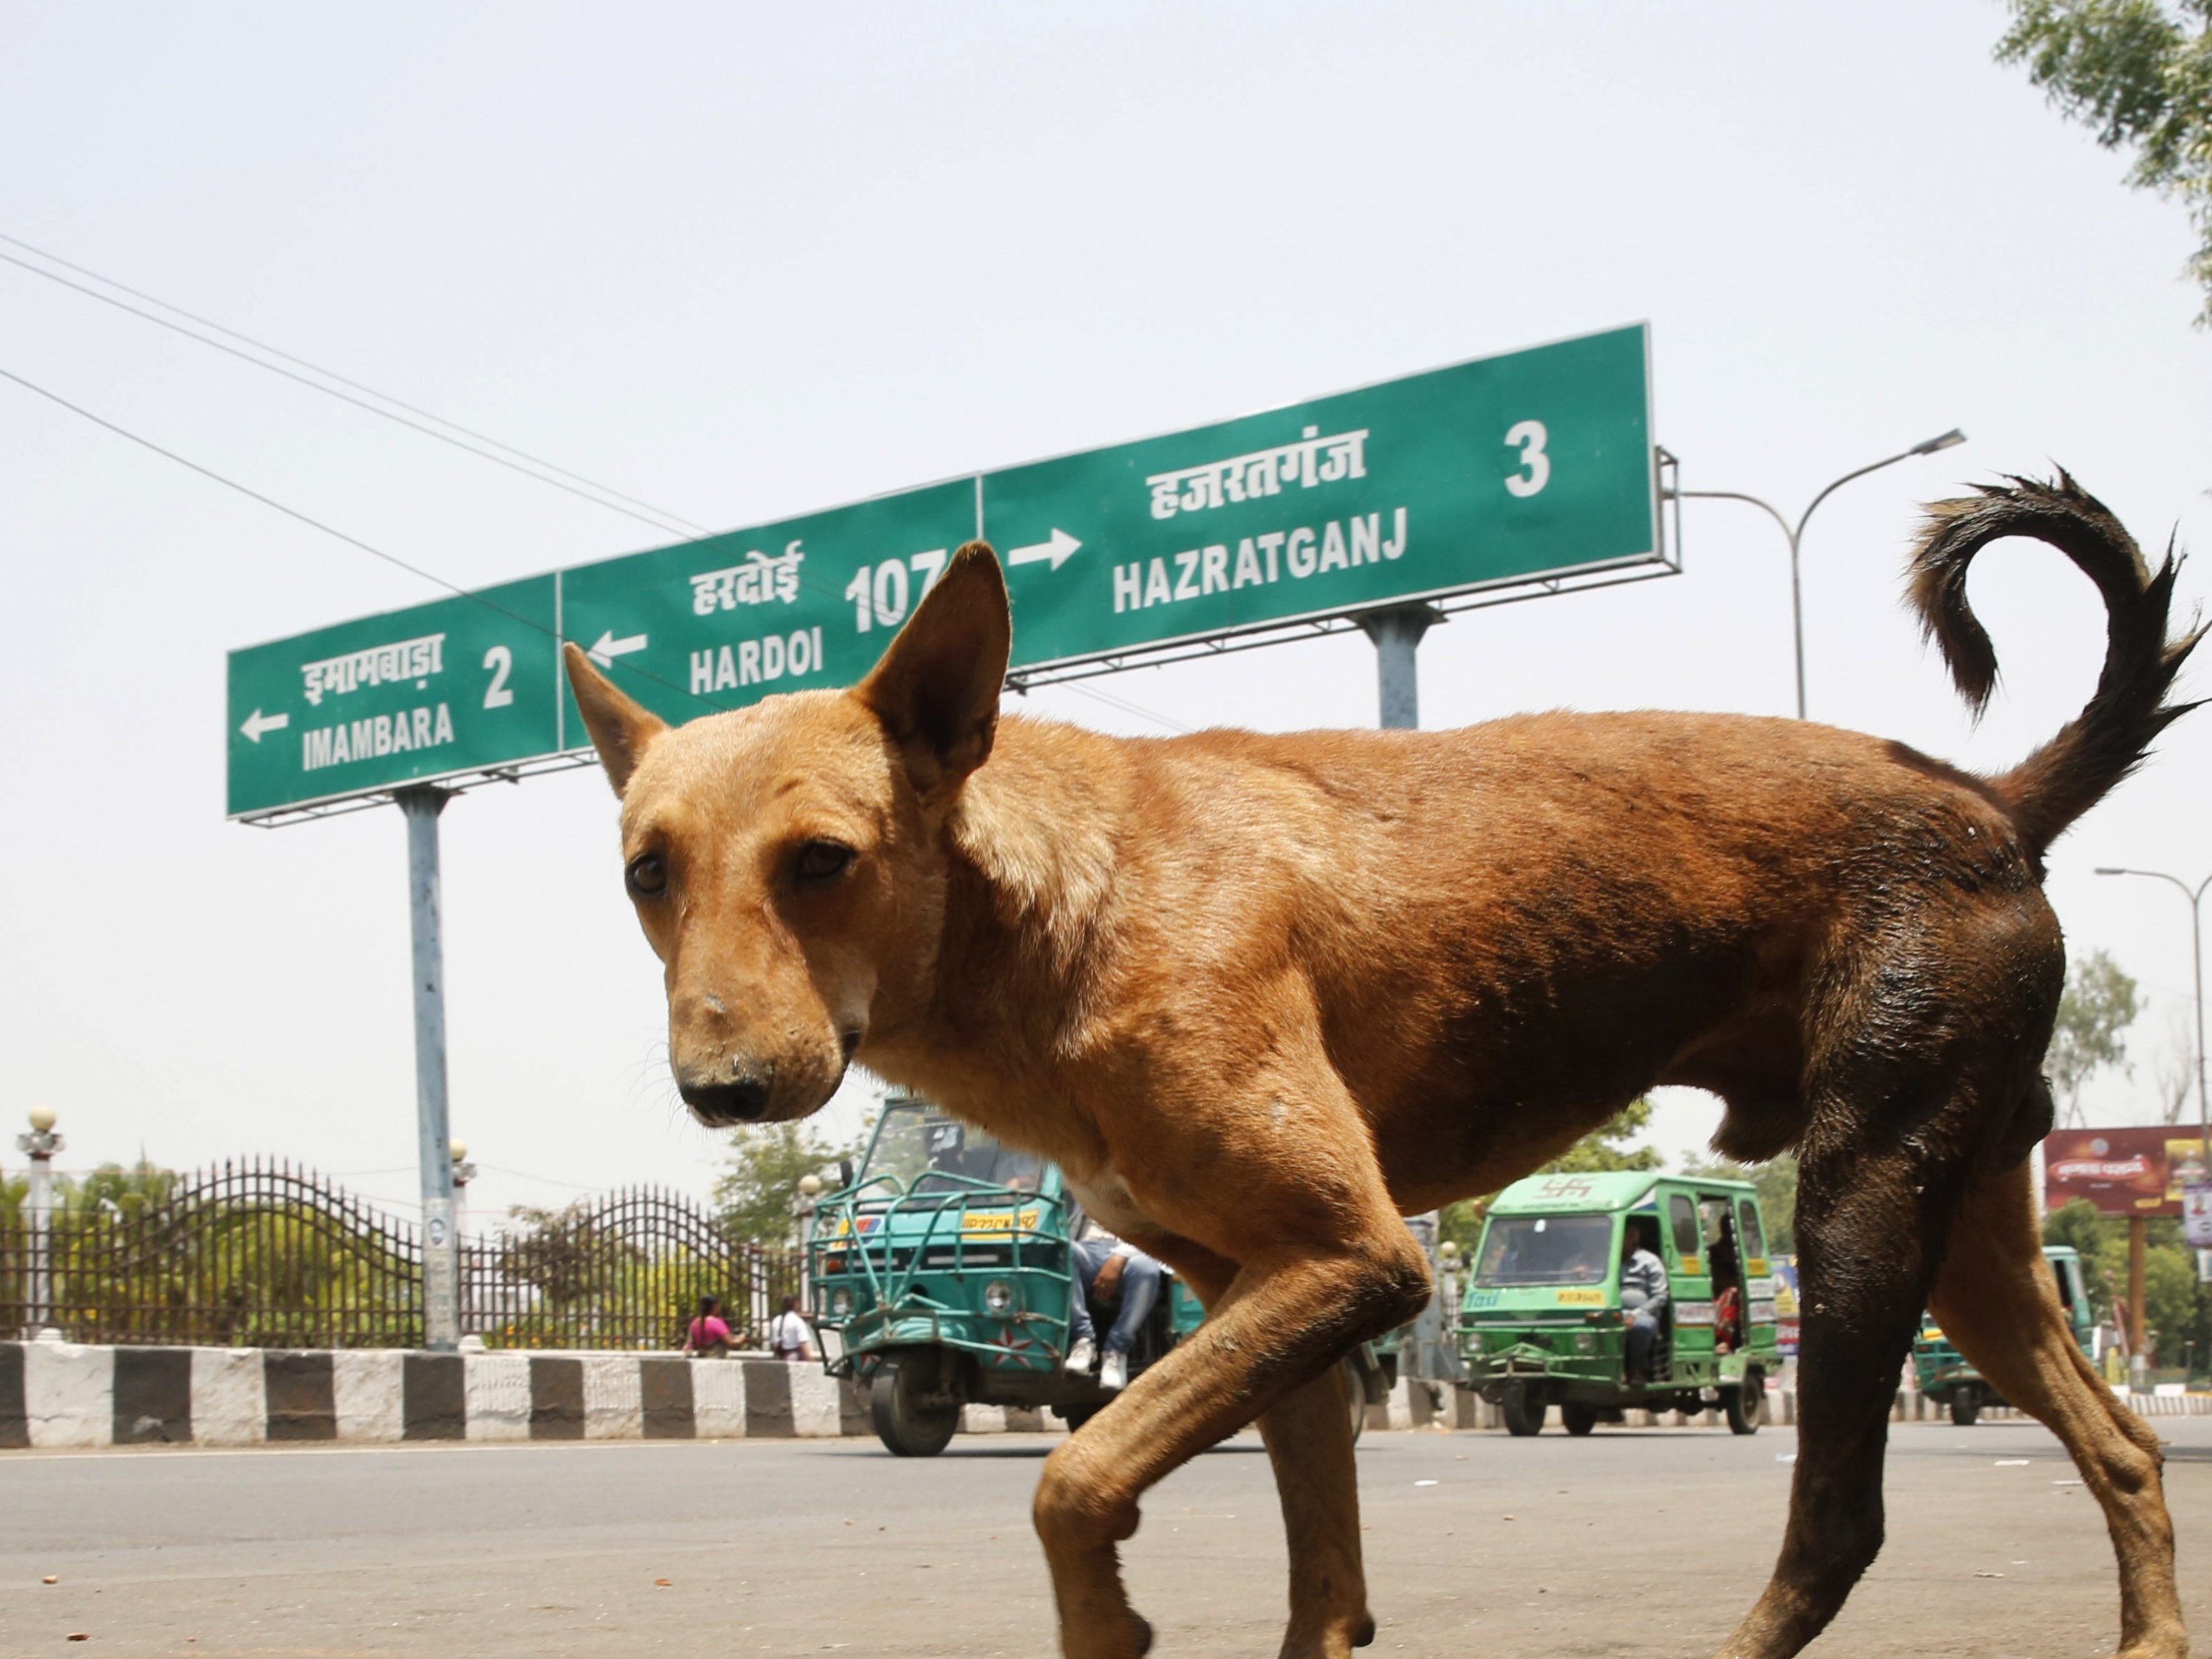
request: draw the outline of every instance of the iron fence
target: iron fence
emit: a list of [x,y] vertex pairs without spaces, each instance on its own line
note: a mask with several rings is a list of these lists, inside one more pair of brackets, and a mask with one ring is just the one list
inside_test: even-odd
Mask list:
[[[112,1195],[87,1186],[55,1206],[42,1235],[24,1206],[0,1210],[0,1334],[48,1324],[81,1342],[287,1347],[417,1347],[422,1341],[423,1256],[419,1224],[386,1212],[311,1170],[283,1161],[255,1159],[139,1183]],[[733,1238],[694,1200],[662,1188],[634,1188],[581,1200],[558,1212],[524,1212],[492,1232],[464,1237],[459,1252],[461,1328],[492,1346],[621,1348],[673,1346],[702,1294],[722,1296],[733,1327],[760,1334],[783,1292],[799,1288],[798,1255]]]

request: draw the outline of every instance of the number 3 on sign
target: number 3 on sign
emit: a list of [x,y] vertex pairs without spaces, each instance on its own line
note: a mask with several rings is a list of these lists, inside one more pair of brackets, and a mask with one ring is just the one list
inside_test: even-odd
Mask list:
[[1551,469],[1550,459],[1544,450],[1548,434],[1546,426],[1537,420],[1522,420],[1510,428],[1504,439],[1507,446],[1519,448],[1522,471],[1504,478],[1505,488],[1515,496],[1525,498],[1540,492],[1547,483]]

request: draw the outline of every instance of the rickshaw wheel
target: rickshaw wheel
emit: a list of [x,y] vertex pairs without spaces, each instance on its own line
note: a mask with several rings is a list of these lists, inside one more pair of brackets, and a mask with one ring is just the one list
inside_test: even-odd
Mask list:
[[1589,1405],[1563,1402],[1559,1409],[1562,1423],[1568,1435],[1584,1437],[1592,1432],[1597,1420],[1596,1407]]
[[1348,1397],[1352,1437],[1357,1443],[1365,1425],[1367,1409],[1364,1374],[1356,1357],[1348,1354],[1341,1363],[1341,1373]]
[[1951,1422],[1956,1426],[1972,1426],[1978,1421],[1981,1402],[1978,1392],[1972,1386],[1961,1384],[1954,1388],[1949,1396],[1948,1411]]
[[1541,1399],[1532,1400],[1526,1386],[1514,1385],[1503,1389],[1500,1403],[1505,1425],[1510,1435],[1518,1438],[1540,1434],[1544,1425],[1547,1406]]
[[878,1371],[870,1388],[872,1424],[886,1449],[901,1456],[930,1456],[942,1452],[958,1427],[960,1407],[957,1399],[935,1402],[926,1398],[927,1367],[916,1366],[907,1361],[892,1361]]
[[1737,1389],[1723,1390],[1723,1401],[1725,1416],[1731,1432],[1739,1435],[1749,1435],[1756,1432],[1764,1421],[1765,1400],[1763,1373],[1753,1368],[1747,1370],[1741,1385]]

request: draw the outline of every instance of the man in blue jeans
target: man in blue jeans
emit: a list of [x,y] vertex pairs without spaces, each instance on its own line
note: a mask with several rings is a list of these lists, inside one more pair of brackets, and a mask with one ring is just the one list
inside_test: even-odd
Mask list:
[[1095,1328],[1089,1304],[1121,1298],[1118,1313],[1106,1338],[1098,1370],[1101,1388],[1118,1392],[1127,1382],[1127,1355],[1158,1297],[1163,1269],[1160,1263],[1128,1243],[1104,1232],[1092,1223],[1085,1237],[1071,1243],[1072,1291],[1070,1315],[1071,1343],[1065,1366],[1071,1372],[1088,1371],[1095,1352]]

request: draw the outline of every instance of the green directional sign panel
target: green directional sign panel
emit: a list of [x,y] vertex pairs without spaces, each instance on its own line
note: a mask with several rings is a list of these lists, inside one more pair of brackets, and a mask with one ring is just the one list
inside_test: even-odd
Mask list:
[[404,786],[554,760],[584,739],[557,663],[560,640],[575,640],[633,696],[672,722],[744,706],[782,691],[850,684],[864,675],[962,542],[981,534],[998,547],[1013,596],[1017,670],[1094,660],[1400,603],[1660,560],[1646,329],[1640,325],[1446,368],[1232,421],[927,486],[753,528],[608,560],[230,653],[228,811],[264,820]]
[[229,653],[228,813],[236,817],[362,794],[556,752],[559,748],[556,577],[549,574],[363,619]]
[[562,635],[580,642],[622,688],[664,718],[677,721],[753,702],[775,692],[851,684],[872,666],[889,638],[941,572],[953,550],[977,535],[976,481],[970,477],[774,524],[566,570],[562,575]]
[[986,474],[982,481],[985,529],[1006,561],[1015,604],[1017,667],[1042,665],[1658,556],[1645,328],[1636,326],[1463,364],[1206,427]]

